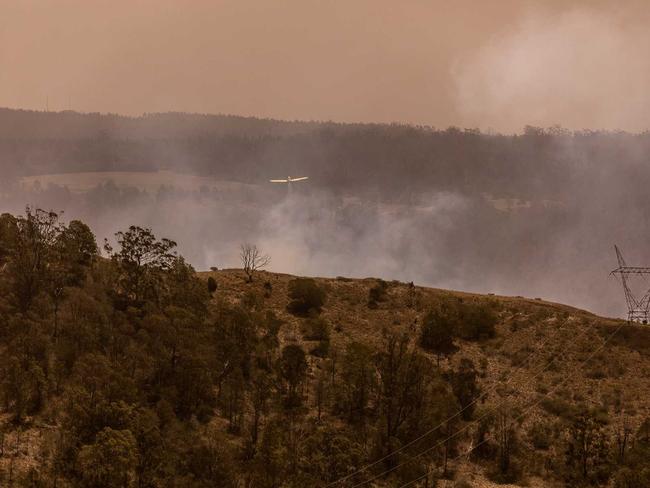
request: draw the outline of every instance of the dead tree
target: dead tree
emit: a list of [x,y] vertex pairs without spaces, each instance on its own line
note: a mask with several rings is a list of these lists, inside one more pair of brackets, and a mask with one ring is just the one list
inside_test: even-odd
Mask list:
[[247,277],[247,282],[249,283],[253,281],[254,273],[262,269],[270,264],[271,259],[269,255],[263,254],[261,252],[256,245],[246,244],[241,245],[240,257],[243,269]]

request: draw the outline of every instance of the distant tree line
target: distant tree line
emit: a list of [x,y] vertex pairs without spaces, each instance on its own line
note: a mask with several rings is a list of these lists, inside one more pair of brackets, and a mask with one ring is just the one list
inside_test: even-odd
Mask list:
[[[250,183],[265,182],[271,175],[310,174],[310,184],[336,191],[362,193],[369,197],[407,201],[424,192],[453,191],[470,195],[483,193],[526,200],[555,199],[585,186],[589,181],[600,187],[605,179],[611,187],[614,182],[635,183],[628,175],[645,173],[650,149],[650,135],[591,131],[570,132],[559,128],[526,127],[521,135],[502,135],[452,127],[444,130],[402,125],[285,122],[242,117],[163,114],[132,118],[109,115],[15,111],[0,109],[0,155],[5,179],[28,175],[90,171],[151,171],[167,169]],[[620,171],[624,166],[627,176]]]

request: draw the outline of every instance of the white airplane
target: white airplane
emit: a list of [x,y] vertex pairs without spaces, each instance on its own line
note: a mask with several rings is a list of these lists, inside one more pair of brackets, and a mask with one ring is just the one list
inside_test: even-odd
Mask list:
[[306,180],[309,178],[307,176],[303,177],[293,178],[289,176],[285,179],[273,179],[269,180],[270,182],[275,183],[289,183]]

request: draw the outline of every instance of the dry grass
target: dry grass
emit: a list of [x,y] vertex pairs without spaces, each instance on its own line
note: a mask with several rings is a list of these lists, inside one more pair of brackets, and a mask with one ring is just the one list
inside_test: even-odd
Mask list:
[[[553,426],[570,414],[570,409],[578,405],[609,410],[611,429],[624,414],[632,426],[638,426],[650,413],[650,327],[625,324],[602,351],[593,354],[622,322],[618,320],[602,318],[569,306],[528,298],[474,294],[418,287],[413,290],[406,283],[388,282],[387,298],[372,309],[368,307],[368,292],[378,281],[372,278],[355,280],[340,278],[314,278],[329,294],[321,316],[332,325],[332,349],[343,349],[348,342],[356,341],[377,345],[381,342],[383,328],[417,337],[424,314],[438,301],[451,299],[476,300],[491,304],[498,312],[499,321],[496,338],[481,342],[459,342],[460,350],[449,360],[443,361],[443,368],[454,367],[462,357],[470,357],[481,374],[481,389],[489,392],[482,404],[497,405],[506,400],[518,412],[525,412],[520,421],[521,433],[529,432],[535,423],[543,422]],[[284,274],[260,272],[252,284],[246,284],[242,271],[235,270],[200,273],[203,278],[213,276],[220,286],[214,297],[236,304],[246,292],[264,294],[264,282],[272,284],[272,295],[264,300],[264,307],[272,309],[285,323],[280,332],[280,339],[283,344],[294,342],[304,343],[306,350],[311,345],[302,340],[300,319],[286,312],[288,282],[295,277]],[[469,476],[471,486],[484,487],[497,486],[485,480],[477,466],[468,466],[476,471]],[[539,456],[528,436],[522,434],[522,448],[534,456]],[[529,478],[526,486],[550,486],[535,478]],[[321,359],[310,357],[313,372]]]
[[[596,354],[587,365],[582,364],[622,322],[616,320],[601,318],[588,312],[564,305],[526,298],[472,294],[419,287],[411,288],[407,283],[387,282],[386,298],[374,308],[368,308],[368,292],[379,280],[371,278],[355,280],[340,278],[314,278],[327,292],[327,300],[321,315],[331,326],[331,347],[340,350],[353,340],[379,346],[383,329],[417,336],[424,314],[438,301],[451,299],[476,300],[488,303],[497,310],[499,319],[496,338],[480,342],[459,342],[460,349],[450,360],[443,360],[442,368],[454,368],[462,356],[472,359],[480,374],[481,388],[489,393],[482,403],[494,405],[506,400],[517,412],[527,412],[520,420],[522,448],[529,456],[540,460],[539,477],[531,477],[525,481],[529,487],[553,486],[544,481],[543,458],[552,452],[534,450],[529,434],[534,424],[542,423],[556,429],[571,406],[582,404],[594,408],[606,408],[610,415],[612,429],[624,413],[632,426],[638,426],[650,413],[650,327],[624,325],[608,346]],[[282,346],[293,342],[302,343],[308,351],[315,343],[303,339],[304,320],[287,313],[288,285],[294,276],[259,271],[253,283],[246,283],[244,271],[233,269],[199,273],[200,278],[214,277],[218,285],[213,301],[214,306],[221,300],[235,305],[251,292],[265,309],[271,309],[284,322],[279,335]],[[16,443],[15,433],[7,434],[5,456],[0,461],[0,469],[7,471],[10,461],[22,472],[39,463],[44,441],[52,429],[36,419]],[[475,487],[496,487],[485,479],[481,467],[473,464],[458,466],[457,481],[462,478]],[[315,374],[322,359],[309,355],[311,375]],[[6,417],[0,417],[0,426],[9,424]],[[443,482],[439,486],[453,487],[455,482]]]

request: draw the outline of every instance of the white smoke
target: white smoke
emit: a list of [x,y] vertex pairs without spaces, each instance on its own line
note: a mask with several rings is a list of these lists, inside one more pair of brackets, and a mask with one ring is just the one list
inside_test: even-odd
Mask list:
[[617,12],[580,8],[556,14],[533,12],[507,33],[493,39],[472,54],[456,61],[453,70],[456,83],[456,101],[466,126],[491,127],[501,131],[519,131],[526,125],[546,126],[555,123],[571,129],[596,128],[638,131],[646,130],[650,125],[650,57],[646,54],[650,42],[650,32],[642,18],[624,20],[625,5]]
[[466,209],[465,197],[450,193],[438,193],[422,197],[417,205],[364,204],[344,201],[325,193],[314,195],[292,195],[270,208],[263,218],[258,241],[273,258],[272,268],[279,271],[310,275],[333,276],[341,275],[358,277],[377,276],[393,279],[431,281],[439,267],[436,262],[443,257],[440,248],[450,228],[456,225],[455,219]]

